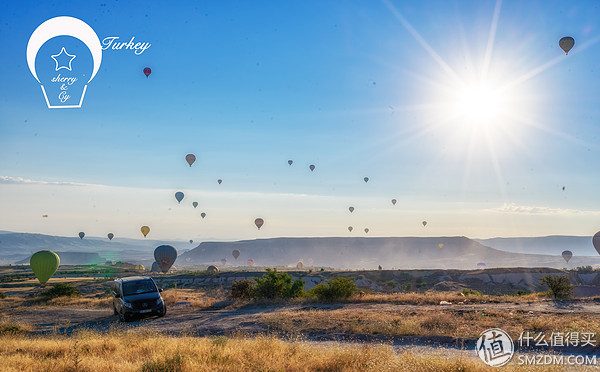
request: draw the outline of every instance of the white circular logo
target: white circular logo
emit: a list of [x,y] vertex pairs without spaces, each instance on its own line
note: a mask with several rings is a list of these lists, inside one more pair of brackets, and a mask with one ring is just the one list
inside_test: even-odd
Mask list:
[[491,328],[481,333],[476,345],[476,352],[480,359],[489,366],[498,367],[505,365],[510,361],[514,353],[514,345],[510,336],[504,331],[498,328]]

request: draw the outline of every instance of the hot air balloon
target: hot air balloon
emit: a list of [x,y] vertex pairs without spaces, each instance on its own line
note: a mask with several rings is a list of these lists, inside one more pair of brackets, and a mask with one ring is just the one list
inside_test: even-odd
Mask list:
[[396,199],[392,199],[391,201],[393,205],[396,205],[397,200]]
[[212,265],[207,267],[207,271],[212,272],[217,272],[220,270],[215,266]]
[[564,37],[559,40],[559,45],[562,50],[568,55],[568,53],[573,47],[575,42],[573,38],[566,36],[568,37]]
[[254,260],[252,259],[248,259],[247,262],[248,266],[253,266],[254,264]]
[[237,250],[233,250],[232,253],[232,254],[234,258],[234,259],[238,260],[237,259],[240,255],[240,251],[236,249]]
[[439,244],[438,245],[438,246],[440,249],[444,247],[444,245],[445,244],[441,243]]
[[175,197],[179,204],[183,199],[184,197],[184,193],[179,191],[175,193]]
[[193,207],[196,208],[197,208],[198,204],[199,203],[195,201],[195,202],[192,203]]
[[159,266],[157,262],[153,262],[151,268],[151,272],[159,272],[160,270]]
[[426,226],[427,225],[427,221],[422,221],[423,226]]
[[150,228],[147,226],[142,226],[140,229],[140,230],[144,236],[145,237],[147,236],[150,231]]
[[349,209],[350,213],[351,213],[356,209],[354,207],[350,206]]
[[186,262],[190,262],[191,261],[190,257],[187,257],[186,260]]
[[567,250],[566,250],[562,252],[562,256],[564,260],[568,263],[570,259],[571,259],[573,255],[571,251]]
[[221,262],[223,266],[226,264],[227,260],[224,258],[223,259],[222,257]]
[[151,68],[147,67],[146,66],[143,70],[143,72],[147,78],[151,73],[152,72]]
[[293,160],[288,160],[288,164],[291,166],[293,164]]
[[30,266],[33,272],[43,287],[56,271],[59,266],[60,262],[59,256],[55,253],[51,251],[46,250],[42,250],[35,253],[31,256],[30,261]]
[[201,216],[203,219],[206,217],[206,213],[204,212],[203,213],[202,211]]
[[368,177],[364,177],[364,179],[363,179],[366,184],[369,180],[369,178]]
[[349,233],[350,232],[352,232],[353,228],[352,226],[348,226]]
[[193,242],[193,240],[189,240],[189,243],[192,244]]
[[366,233],[368,233],[369,232],[369,228],[365,228],[364,231]]
[[298,262],[296,266],[296,268],[300,269],[304,268],[304,266],[302,262]]
[[264,224],[264,220],[261,218],[256,218],[254,222],[257,227],[259,231],[260,229],[263,225]]
[[79,235],[80,239],[84,239],[83,238],[85,235],[85,233],[83,232],[79,232],[78,237]]
[[110,241],[111,240],[113,240],[111,239],[115,236],[114,235],[113,233],[108,233],[108,235],[107,235]]
[[173,247],[169,245],[161,245],[155,249],[154,254],[155,259],[158,264],[160,269],[163,273],[167,273],[169,269],[174,263],[177,257],[177,250]]
[[309,167],[311,171],[314,171],[315,167],[316,166],[311,164]]
[[313,259],[309,257],[307,260],[307,263],[310,265],[312,265],[314,261],[313,260]]
[[593,244],[594,247],[599,254],[600,254],[600,231],[594,235],[592,240]]
[[47,218],[48,216],[49,215],[46,214],[42,215],[42,218]]
[[477,267],[480,268],[485,268],[486,266],[486,264],[482,262],[478,262],[480,263],[477,263]]
[[194,154],[187,154],[185,158],[190,167],[191,167],[194,162],[195,162],[196,158]]
[[218,184],[221,184],[222,183],[222,179],[218,179]]

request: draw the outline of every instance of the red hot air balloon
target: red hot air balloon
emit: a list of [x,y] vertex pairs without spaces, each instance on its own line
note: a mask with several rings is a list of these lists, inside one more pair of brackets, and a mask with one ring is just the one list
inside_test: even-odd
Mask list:
[[146,66],[143,70],[144,73],[147,78],[151,73],[152,72],[151,68],[147,67]]
[[255,224],[257,227],[259,231],[260,229],[263,225],[264,224],[264,220],[262,218],[258,218],[256,219],[255,220]]
[[192,166],[192,165],[196,160],[196,158],[194,154],[187,154],[185,158],[190,167]]
[[254,264],[254,260],[252,259],[248,259],[247,262],[248,266],[253,266]]

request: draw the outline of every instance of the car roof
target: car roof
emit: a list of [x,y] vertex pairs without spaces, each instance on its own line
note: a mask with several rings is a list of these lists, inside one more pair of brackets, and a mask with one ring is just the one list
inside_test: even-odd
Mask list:
[[127,277],[116,279],[115,281],[129,282],[130,281],[148,280],[149,278],[151,281],[151,278],[147,276],[130,276],[132,277]]

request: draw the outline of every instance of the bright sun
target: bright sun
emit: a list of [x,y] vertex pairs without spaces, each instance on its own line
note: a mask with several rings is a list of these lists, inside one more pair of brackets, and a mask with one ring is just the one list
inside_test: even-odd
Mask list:
[[457,92],[456,100],[453,104],[454,115],[469,124],[475,126],[488,126],[498,122],[498,118],[504,111],[504,99],[498,90],[489,85],[482,84],[465,87]]

